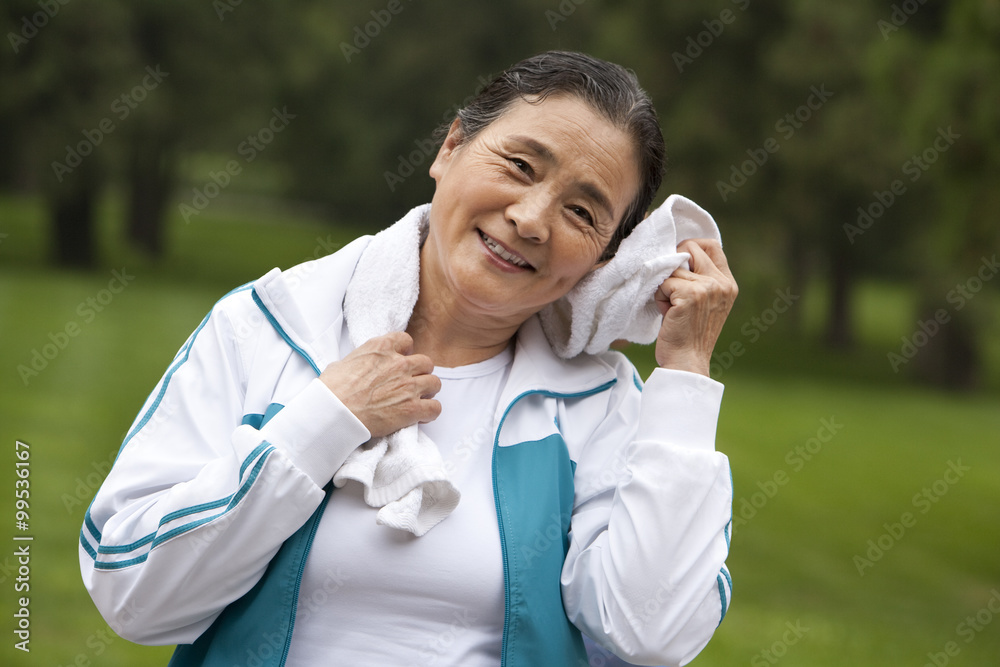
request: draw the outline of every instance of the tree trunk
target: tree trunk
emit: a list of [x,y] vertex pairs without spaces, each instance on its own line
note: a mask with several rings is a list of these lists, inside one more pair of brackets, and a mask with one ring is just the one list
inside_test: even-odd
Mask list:
[[63,186],[48,196],[48,203],[52,224],[52,257],[55,264],[62,267],[91,268],[97,263],[95,236],[95,209],[100,196],[101,178],[91,169],[86,169],[87,165],[83,165],[65,181]]
[[829,305],[826,338],[828,345],[835,348],[847,348],[853,344],[853,322],[851,310],[851,300],[853,284],[853,259],[849,247],[838,239],[830,254],[830,262]]
[[[134,120],[128,138],[128,208],[126,214],[126,238],[133,247],[155,258],[162,257],[165,247],[165,207],[173,187],[175,133],[169,120],[161,120],[172,117],[168,113],[157,122],[157,115],[147,115],[144,107]],[[137,12],[132,30],[136,46],[145,63],[162,63],[168,52],[167,23],[163,21],[158,11]],[[167,90],[155,92],[161,98],[155,104],[165,104],[163,97]]]
[[[804,235],[793,229],[788,245],[788,264],[790,271],[790,293],[800,296],[804,294],[808,279],[808,245]],[[791,333],[796,338],[802,334],[803,312],[803,307],[789,309],[788,320]]]
[[128,184],[127,238],[132,246],[154,257],[162,257],[165,246],[165,208],[173,187],[173,163],[170,157],[171,153],[168,142],[161,137],[144,136],[140,133],[132,139],[130,149]]
[[7,189],[21,189],[24,185],[22,180],[27,170],[20,159],[21,155],[15,127],[20,119],[15,117],[5,116],[0,121],[0,154],[4,155],[6,159],[0,161],[0,188]]
[[925,382],[950,389],[971,390],[979,386],[981,361],[974,327],[966,316],[956,311],[951,312],[949,318],[944,321],[936,319],[936,313],[941,313],[940,304],[934,305],[926,304],[921,309],[917,327],[909,337],[911,343],[917,350],[913,362],[913,369],[917,378]]

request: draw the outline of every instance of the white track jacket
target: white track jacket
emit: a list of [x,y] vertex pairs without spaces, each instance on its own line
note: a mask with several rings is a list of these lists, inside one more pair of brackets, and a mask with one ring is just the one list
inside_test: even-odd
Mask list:
[[[291,638],[301,577],[315,528],[332,490],[331,477],[350,452],[369,438],[369,432],[316,377],[339,353],[345,290],[368,236],[326,257],[281,272],[276,270],[222,298],[181,348],[138,415],[109,474],[85,516],[79,551],[83,580],[102,615],[119,635],[142,644],[180,644],[171,665],[283,665]],[[503,548],[505,602],[502,665],[587,665],[580,630],[632,664],[683,665],[705,646],[727,611],[733,586],[726,567],[732,511],[732,485],[728,459],[713,446],[723,386],[701,375],[657,368],[643,387],[632,364],[618,351],[563,360],[553,353],[535,316],[518,331],[513,365],[496,412],[492,479]]]

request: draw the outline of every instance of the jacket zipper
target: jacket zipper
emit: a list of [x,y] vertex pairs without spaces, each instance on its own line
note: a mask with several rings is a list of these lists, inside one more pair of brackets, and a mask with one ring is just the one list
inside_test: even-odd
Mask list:
[[608,389],[618,381],[616,377],[599,386],[580,392],[565,394],[561,394],[545,390],[528,390],[513,398],[505,409],[496,430],[492,460],[492,479],[495,505],[501,544],[504,584],[504,600],[505,606],[501,650],[501,667],[506,665],[511,610],[510,599],[510,586],[507,543],[506,542],[504,524],[499,497],[499,490],[497,480],[497,461],[496,454],[499,447],[499,436],[507,416],[516,403],[523,398],[533,394],[538,394],[548,397],[563,399],[589,396]]

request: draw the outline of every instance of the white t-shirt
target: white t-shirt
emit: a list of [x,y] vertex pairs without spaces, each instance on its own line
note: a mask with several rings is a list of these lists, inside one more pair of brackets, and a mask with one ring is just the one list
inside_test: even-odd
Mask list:
[[306,565],[299,595],[297,616],[287,666],[310,667],[329,664],[360,665],[497,667],[500,663],[504,610],[504,589],[502,556],[492,485],[492,458],[495,410],[514,354],[509,347],[501,354],[480,363],[455,368],[434,368],[443,385],[436,397],[443,406],[439,419],[419,426],[438,445],[452,481],[461,493],[461,500],[451,515],[421,537],[374,523],[377,510],[364,503],[362,486],[354,481],[334,491],[322,517]]

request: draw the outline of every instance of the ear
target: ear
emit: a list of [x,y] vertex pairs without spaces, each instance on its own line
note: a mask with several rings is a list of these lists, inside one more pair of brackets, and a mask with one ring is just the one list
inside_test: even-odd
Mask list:
[[429,175],[437,182],[443,174],[448,164],[456,151],[462,143],[462,133],[460,127],[460,120],[456,117],[450,127],[447,135],[445,139],[429,169]]

